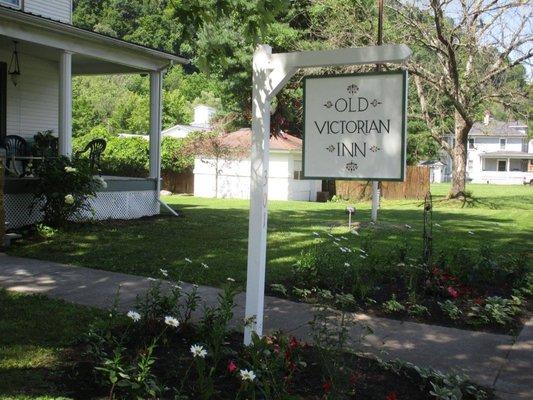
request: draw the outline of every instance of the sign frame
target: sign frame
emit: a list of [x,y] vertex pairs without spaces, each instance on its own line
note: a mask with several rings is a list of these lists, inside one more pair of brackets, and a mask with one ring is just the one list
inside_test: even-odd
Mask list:
[[[316,75],[305,76],[303,80],[303,107],[304,111],[303,115],[302,158],[302,179],[307,180],[318,180],[329,179],[355,181],[380,181],[403,182],[405,179],[406,164],[407,132],[408,74],[407,69],[400,69],[391,71],[379,71],[338,74]],[[384,75],[402,75],[402,126],[401,139],[402,143],[401,158],[401,173],[399,178],[363,177],[342,177],[320,176],[306,176],[305,162],[306,158],[305,154],[306,126],[306,84],[308,79],[328,79],[344,77],[379,76]]]

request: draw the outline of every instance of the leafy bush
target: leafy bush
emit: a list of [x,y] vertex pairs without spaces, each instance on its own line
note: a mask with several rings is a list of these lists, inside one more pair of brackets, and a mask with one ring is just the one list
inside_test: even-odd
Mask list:
[[69,220],[81,218],[84,211],[91,210],[87,200],[96,194],[96,190],[101,184],[101,180],[94,178],[86,162],[82,161],[72,161],[66,157],[58,157],[54,158],[47,158],[37,164],[35,172],[39,178],[35,183],[33,207],[39,209],[43,214],[43,224],[54,227],[62,226]]
[[[74,139],[73,146],[75,151],[81,150],[92,140],[98,138],[102,138],[106,140],[107,144],[105,151],[102,155],[101,164],[102,173],[110,175],[140,177],[147,176],[149,171],[149,141],[141,136],[135,137],[125,137],[121,138],[110,134],[106,128],[100,126],[91,130],[88,134]],[[163,137],[161,147],[161,159],[163,171],[181,172],[190,167],[194,164],[194,156],[185,150],[187,139],[168,137]],[[81,157],[86,157],[86,154]]]

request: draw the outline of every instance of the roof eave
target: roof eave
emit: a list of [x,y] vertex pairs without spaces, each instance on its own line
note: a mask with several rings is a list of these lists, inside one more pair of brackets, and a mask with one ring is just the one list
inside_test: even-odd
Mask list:
[[0,17],[19,22],[19,21],[55,32],[64,34],[67,33],[82,39],[106,43],[106,44],[119,46],[126,49],[141,52],[161,59],[166,60],[170,63],[188,64],[190,60],[168,53],[108,36],[98,33],[90,31],[62,22],[49,19],[7,7],[0,6]]

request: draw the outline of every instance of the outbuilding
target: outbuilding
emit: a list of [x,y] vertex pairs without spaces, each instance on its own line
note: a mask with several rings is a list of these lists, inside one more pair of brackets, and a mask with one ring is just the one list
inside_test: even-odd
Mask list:
[[[251,169],[249,155],[249,150],[251,146],[251,129],[245,128],[225,135],[219,139],[219,148],[226,149],[228,156],[199,155],[195,158],[194,175],[194,195],[199,197],[248,199],[250,195],[250,181]],[[303,180],[302,169],[302,140],[295,136],[281,131],[276,135],[271,135],[269,143],[269,167],[268,200],[283,200],[316,201],[317,192],[321,191],[322,185],[321,180]],[[221,155],[225,152],[221,150]]]

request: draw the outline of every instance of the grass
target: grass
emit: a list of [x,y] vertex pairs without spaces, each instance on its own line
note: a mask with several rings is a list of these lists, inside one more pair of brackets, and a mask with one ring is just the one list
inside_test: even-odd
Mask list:
[[[158,277],[160,268],[168,269],[175,278],[216,286],[231,276],[242,284],[246,278],[248,215],[249,202],[244,200],[210,199],[187,196],[168,196],[163,199],[183,214],[179,219],[168,215],[133,221],[108,222],[73,225],[48,238],[29,238],[9,250],[9,254],[51,260],[107,270]],[[483,243],[491,243],[497,252],[524,252],[533,248],[533,186],[519,186],[469,185],[467,189],[472,191],[475,200],[465,204],[444,199],[449,186],[441,184],[432,186],[434,201],[433,221],[441,226],[434,226],[434,249],[436,253],[463,246],[477,248]],[[313,232],[331,232],[337,235],[348,233],[344,203],[269,202],[268,266],[266,279],[270,282],[282,281],[290,274],[291,266],[303,250],[314,243]],[[409,241],[412,255],[418,256],[421,251],[423,220],[421,201],[393,201],[383,200],[374,239],[385,251],[401,239]],[[361,223],[361,236],[349,235],[355,246],[371,229],[367,223],[370,219],[370,202],[354,203],[357,208],[355,219]],[[200,267],[201,261],[211,266],[207,270]],[[195,262],[191,265],[184,259],[189,258]]]
[[73,305],[62,301],[50,299],[40,295],[26,295],[0,290],[0,400],[27,400],[31,399],[50,400],[63,399],[64,389],[60,381],[60,371],[65,365],[65,353],[71,344],[84,333],[92,322],[103,320],[105,313],[91,308]]

